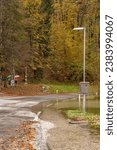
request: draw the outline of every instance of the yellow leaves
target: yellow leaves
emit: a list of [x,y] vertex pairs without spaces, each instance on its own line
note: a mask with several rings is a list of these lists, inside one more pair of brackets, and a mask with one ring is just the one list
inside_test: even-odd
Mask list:
[[26,28],[27,27],[31,29],[33,29],[34,33],[40,24],[40,20],[41,21],[43,17],[41,13],[40,15],[40,10],[41,0],[32,0],[34,1],[30,0],[24,0],[23,2],[24,8],[24,12],[26,16],[24,20],[23,21],[23,22]]
[[31,6],[36,7],[40,5],[41,4],[41,0],[22,0],[25,8]]

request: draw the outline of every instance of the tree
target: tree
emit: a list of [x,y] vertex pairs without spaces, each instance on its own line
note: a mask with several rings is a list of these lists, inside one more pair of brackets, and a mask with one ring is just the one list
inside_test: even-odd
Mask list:
[[69,82],[78,82],[82,80],[83,72],[83,32],[74,32],[72,28],[77,27],[85,26],[87,31],[86,50],[86,79],[91,82],[99,81],[99,54],[100,56],[99,48],[99,36],[100,31],[99,26],[99,0],[78,0],[80,1],[72,0],[34,0],[0,0],[0,21],[1,19],[0,26],[0,65],[3,69],[6,75],[11,72],[13,67],[19,73],[23,74],[24,68],[28,68],[32,77],[37,79],[45,78]]
[[[95,0],[94,1],[90,0],[90,1],[85,0],[76,2],[77,1],[71,0],[73,1],[63,0],[64,1],[57,0],[59,1],[54,1],[53,6],[54,11],[51,18],[51,24],[50,43],[50,47],[52,51],[52,55],[50,58],[50,67],[52,71],[52,76],[56,78],[54,79],[73,81],[80,81],[82,80],[83,72],[83,41],[83,33],[81,32],[72,32],[73,28],[79,26],[77,27],[85,26],[87,30],[87,39],[86,43],[87,47],[86,46],[87,55],[86,53],[87,58],[86,75],[87,80],[92,81],[99,80],[99,72],[98,74],[99,68],[99,1]],[[97,66],[97,70],[95,70],[95,65]],[[95,57],[97,54],[97,58]],[[93,61],[93,66],[92,64]]]
[[49,40],[49,36],[50,20],[49,20],[51,13],[52,12],[48,10],[51,8],[51,0],[45,2],[44,0],[42,1],[37,0],[31,1],[32,0],[28,0],[24,1],[25,18],[24,23],[25,21],[25,30],[27,31],[30,42],[30,48],[31,58],[30,67],[33,71],[34,72],[34,76],[38,74],[39,70],[42,72],[44,67],[47,62],[46,59],[49,55],[49,51],[50,51],[48,44]]
[[[1,25],[0,42],[0,58],[1,56],[0,65],[3,69],[4,67],[4,75],[3,77],[5,81],[7,74],[8,73],[12,65],[13,68],[15,55],[16,53],[16,49],[15,45],[17,41],[17,30],[19,18],[19,14],[17,10],[18,6],[18,1],[12,0],[7,0],[5,1],[1,0],[0,11],[1,17],[0,15],[1,22],[0,27]],[[5,84],[6,86],[6,81]]]

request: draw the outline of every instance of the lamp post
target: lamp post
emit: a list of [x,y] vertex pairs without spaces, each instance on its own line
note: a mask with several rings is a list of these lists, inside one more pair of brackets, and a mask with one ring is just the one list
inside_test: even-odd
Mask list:
[[[72,29],[76,31],[79,30],[84,30],[84,49],[83,62],[83,86],[85,86],[85,82],[86,84],[85,79],[85,72],[86,58],[86,28],[84,27],[79,27]],[[83,112],[85,112],[85,109],[86,105],[85,107],[86,103],[86,95],[87,94],[83,93]]]

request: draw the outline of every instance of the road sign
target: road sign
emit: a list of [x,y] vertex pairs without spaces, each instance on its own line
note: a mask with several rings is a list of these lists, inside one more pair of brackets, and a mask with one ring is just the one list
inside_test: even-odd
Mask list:
[[80,82],[80,93],[83,94],[88,94],[89,92],[89,82]]

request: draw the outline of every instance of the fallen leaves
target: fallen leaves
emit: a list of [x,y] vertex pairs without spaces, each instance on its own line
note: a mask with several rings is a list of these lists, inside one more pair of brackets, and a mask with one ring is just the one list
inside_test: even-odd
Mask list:
[[0,142],[0,150],[35,150],[32,144],[30,143],[35,140],[36,132],[35,128],[32,128],[32,125],[35,123],[37,123],[37,121],[27,121],[23,123],[19,128],[19,129],[16,130],[16,132],[15,136],[9,137],[10,138],[6,139],[5,140]]

